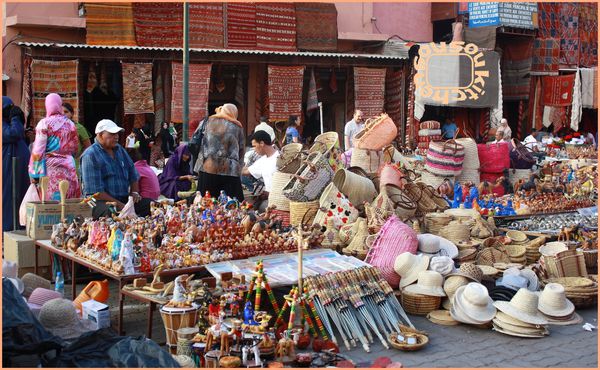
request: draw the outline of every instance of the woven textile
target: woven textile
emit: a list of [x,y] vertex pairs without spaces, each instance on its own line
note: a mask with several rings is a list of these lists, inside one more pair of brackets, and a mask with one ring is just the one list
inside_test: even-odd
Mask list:
[[268,65],[268,96],[269,120],[287,120],[290,115],[302,116],[302,101],[304,66],[274,66]]
[[119,45],[136,46],[135,34],[132,3],[85,3],[86,23],[86,43],[90,45]]
[[572,75],[558,76],[543,76],[543,104],[546,106],[569,106],[572,102],[572,97],[575,75],[571,74]]
[[556,38],[548,38],[544,39],[534,39],[533,56],[533,61],[531,70],[537,72],[558,72],[559,67],[560,47],[560,39]]
[[503,100],[516,100],[527,99],[529,95],[529,84],[530,80],[529,75],[531,71],[533,50],[533,39],[528,37],[524,38],[513,37],[510,41],[502,45],[503,52],[502,57],[502,78]]
[[[189,64],[189,120],[193,121],[202,119],[207,115],[209,87],[212,64]],[[183,122],[183,63],[172,62],[172,89],[173,95],[171,107],[172,107],[171,121],[176,122]]]
[[355,109],[359,109],[362,111],[365,118],[377,116],[383,112],[384,108],[386,69],[354,67],[354,82],[355,90],[354,95],[355,105]]
[[31,67],[32,79],[33,113],[33,125],[37,124],[40,120],[46,116],[45,101],[46,96],[50,93],[57,93],[62,99],[63,103],[69,103],[74,107],[73,121],[78,121],[79,106],[78,91],[78,60],[64,61],[49,61],[33,59]]
[[33,59],[29,56],[25,56],[23,63],[23,78],[22,87],[21,106],[20,106],[23,111],[25,119],[25,124],[28,120],[29,115],[32,111],[32,63]]
[[580,44],[579,35],[579,4],[573,3],[558,3],[559,15],[559,21],[561,45],[560,63],[574,67],[579,65],[579,48]]
[[560,58],[559,60],[561,65],[569,66],[574,68],[578,66],[579,62],[579,58],[580,38],[571,38],[569,39],[561,39],[560,46]]
[[223,10],[223,3],[216,2],[212,3],[196,3],[192,2],[189,6],[189,46],[192,48],[224,48],[224,33]]
[[580,3],[579,21],[580,21],[579,27],[580,49],[580,65],[588,67],[596,66],[598,62],[598,23],[597,4],[587,3]]
[[312,69],[311,69],[307,99],[307,104],[306,111],[309,112],[313,110],[318,109],[318,102],[319,104],[318,97],[316,83],[314,72],[314,68]]
[[388,69],[387,71],[385,97],[385,111],[396,124],[398,127],[398,132],[401,133],[403,100],[404,96],[402,88],[403,75],[402,70],[395,71]]
[[279,51],[296,51],[296,20],[295,7],[293,3],[258,3],[256,6],[256,48],[260,50]]
[[560,38],[559,29],[559,17],[557,3],[539,2],[538,5],[538,24],[539,22],[538,36],[541,38]]
[[295,3],[296,13],[296,20],[297,46],[300,50],[323,51],[337,51],[337,11],[334,3]]
[[252,3],[226,3],[226,25],[227,32],[226,47],[232,49],[255,49],[257,44],[256,33],[256,4]]
[[152,63],[122,63],[123,88],[124,114],[154,113],[153,87],[152,84],[152,71],[153,67]]
[[136,40],[139,46],[158,47],[182,47],[183,41],[183,10],[182,3],[153,3],[133,3],[133,10]]

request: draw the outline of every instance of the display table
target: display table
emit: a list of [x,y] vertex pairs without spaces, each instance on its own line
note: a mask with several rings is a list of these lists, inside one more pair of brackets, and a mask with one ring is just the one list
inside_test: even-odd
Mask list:
[[165,298],[161,298],[156,295],[147,295],[139,292],[138,290],[128,289],[129,285],[120,290],[120,294],[134,299],[140,302],[148,304],[147,319],[147,327],[146,334],[147,338],[152,339],[152,334],[153,314],[156,309],[157,305],[163,305],[168,303],[169,299]]
[[[37,274],[38,270],[38,260],[39,248],[43,248],[51,254],[57,255],[61,258],[71,261],[71,291],[72,299],[77,298],[76,285],[76,264],[86,267],[105,276],[110,279],[117,281],[119,286],[119,303],[118,326],[118,331],[120,335],[124,335],[123,326],[123,313],[124,299],[126,295],[139,301],[148,302],[147,298],[140,294],[126,294],[122,291],[125,285],[137,278],[152,278],[153,273],[142,273],[127,275],[120,275],[106,269],[86,259],[82,258],[67,250],[57,248],[52,246],[50,240],[35,240],[34,273]],[[185,274],[193,274],[206,271],[205,266],[195,266],[186,268],[163,270],[160,275],[162,277],[174,277]],[[151,310],[156,307],[151,305]]]

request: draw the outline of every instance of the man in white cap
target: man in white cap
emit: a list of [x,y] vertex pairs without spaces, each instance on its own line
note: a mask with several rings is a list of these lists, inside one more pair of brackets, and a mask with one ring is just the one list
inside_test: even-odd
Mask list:
[[502,118],[500,123],[500,127],[502,130],[504,135],[503,140],[506,141],[510,141],[512,137],[512,131],[508,123],[507,119],[503,118]]
[[96,205],[93,210],[94,219],[105,216],[109,216],[111,212],[109,202],[115,203],[117,210],[122,210],[130,195],[134,199],[136,215],[143,217],[149,215],[151,199],[142,199],[139,193],[139,175],[131,159],[124,148],[118,144],[119,132],[125,130],[110,120],[104,119],[98,122],[95,130],[96,138],[95,143],[86,149],[81,158],[83,190],[85,196],[95,195]]

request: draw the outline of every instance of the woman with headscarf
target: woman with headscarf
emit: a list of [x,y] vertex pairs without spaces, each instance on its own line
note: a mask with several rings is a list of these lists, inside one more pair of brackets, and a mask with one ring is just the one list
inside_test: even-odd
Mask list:
[[[13,225],[13,217],[15,210],[13,207],[13,201],[18,209],[24,197],[27,190],[28,178],[27,166],[29,161],[30,152],[25,141],[24,121],[24,117],[23,113],[19,107],[13,105],[12,101],[9,97],[3,96],[2,101],[2,120],[3,124],[2,135],[2,190],[3,204],[2,209],[3,231],[12,231],[16,225]],[[15,180],[16,188],[16,199],[13,199],[13,180]],[[12,165],[13,157],[15,157],[17,166],[13,174]]]
[[59,182],[63,180],[68,181],[69,187],[66,195],[67,199],[81,197],[81,191],[77,175],[74,157],[78,150],[79,142],[77,131],[75,124],[63,114],[62,100],[58,94],[52,93],[47,95],[45,100],[46,118],[40,120],[36,127],[36,135],[32,150],[29,166],[29,175],[33,183],[37,183],[41,177],[47,176],[49,180],[46,200],[60,200]]
[[216,109],[216,114],[209,117],[205,124],[205,130],[199,154],[194,169],[199,174],[198,189],[203,194],[208,190],[213,197],[218,197],[222,190],[229,196],[237,198],[240,202],[244,200],[240,176],[244,165],[245,139],[242,124],[237,120],[238,114],[237,107],[233,104],[228,103]]
[[191,153],[187,144],[182,144],[176,148],[164,168],[163,171],[159,177],[160,189],[161,194],[170,199],[179,200],[177,193],[181,191],[189,191],[191,187],[191,182],[195,179],[191,172],[190,165]]

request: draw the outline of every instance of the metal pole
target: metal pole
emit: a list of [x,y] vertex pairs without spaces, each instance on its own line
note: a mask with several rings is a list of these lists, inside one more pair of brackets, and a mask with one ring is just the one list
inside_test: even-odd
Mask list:
[[322,133],[324,132],[323,125],[323,104],[324,103],[320,102],[318,104],[320,116],[320,132]]
[[189,119],[189,4],[186,0],[183,7],[184,11],[183,18],[184,23],[183,32],[183,123],[182,142],[187,143],[188,141]]

